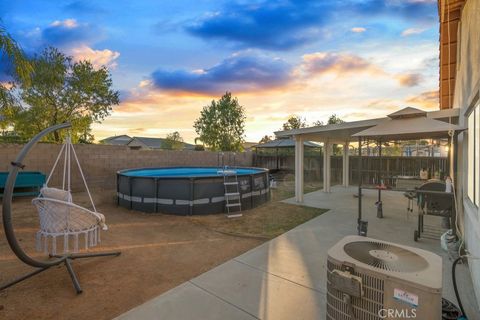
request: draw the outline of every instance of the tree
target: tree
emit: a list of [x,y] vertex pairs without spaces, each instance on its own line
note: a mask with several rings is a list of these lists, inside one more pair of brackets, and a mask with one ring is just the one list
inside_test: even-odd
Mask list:
[[305,119],[297,115],[291,115],[283,125],[282,124],[283,130],[290,130],[294,129],[305,128],[307,125]]
[[174,150],[178,150],[182,149],[184,145],[184,141],[179,132],[177,131],[167,134],[165,141],[165,146],[167,149]]
[[[327,123],[327,125],[334,124],[338,124],[346,122],[340,118],[335,114],[333,114],[328,118]],[[326,124],[321,120],[317,120],[312,123],[312,126],[323,126]]]
[[214,151],[241,151],[244,140],[244,127],[246,119],[244,109],[239,103],[237,98],[232,98],[231,93],[227,91],[218,101],[212,100],[210,105],[203,107],[199,117],[194,123],[195,132],[200,136],[195,140],[200,140],[209,148]]
[[332,114],[329,118],[327,122],[327,124],[340,124],[346,122],[340,118],[335,114]]
[[0,23],[0,62],[7,66],[6,70],[8,74],[13,79],[8,84],[0,83],[0,129],[5,130],[11,123],[13,115],[19,107],[19,105],[12,93],[15,87],[13,80],[18,79],[22,81],[27,87],[30,83],[30,76],[33,70],[32,66],[24,54],[20,47]]
[[[110,114],[113,105],[119,104],[119,92],[112,89],[112,81],[110,73],[106,67],[101,67],[97,71],[89,61],[72,62],[72,58],[61,53],[58,49],[51,47],[44,50],[40,56],[36,56],[31,60],[34,70],[31,79],[31,83],[28,87],[24,82],[20,82],[19,93],[23,107],[16,114],[14,120],[15,131],[24,138],[29,138],[47,127],[69,121],[72,125],[71,134],[73,142],[89,142],[93,140],[91,132],[91,125],[95,122],[99,123]],[[58,142],[62,139],[57,130],[52,136],[47,137],[47,140]]]
[[259,144],[268,143],[266,142],[272,141],[272,137],[267,135],[264,136],[264,138],[263,136],[259,142]]
[[[335,114],[332,114],[329,118],[327,122],[327,124],[338,124],[346,122],[340,118]],[[333,144],[333,153],[335,154],[339,154],[340,150],[340,149],[337,144]]]

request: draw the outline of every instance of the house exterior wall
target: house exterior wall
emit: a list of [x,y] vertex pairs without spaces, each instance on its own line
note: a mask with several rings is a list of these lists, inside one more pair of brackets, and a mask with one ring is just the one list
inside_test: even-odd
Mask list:
[[[218,166],[218,153],[207,151],[194,151],[184,150],[180,151],[166,150],[133,150],[126,146],[102,145],[75,145],[76,152],[90,188],[111,189],[116,187],[116,171],[124,169],[146,167],[181,166]],[[48,175],[60,150],[61,145],[51,144],[38,144],[31,151],[24,162],[26,171],[40,171]],[[0,171],[9,171],[10,162],[14,160],[24,145],[8,144],[0,144]],[[251,152],[244,152],[235,154],[235,164],[239,166],[252,166],[253,156]],[[72,163],[72,177],[73,191],[83,191],[81,178],[76,165]],[[55,174],[52,178],[52,185],[60,185],[62,177],[63,163],[61,160]],[[233,155],[226,151],[225,160],[227,165],[233,165]]]
[[[465,114],[478,100],[480,84],[480,18],[480,0],[467,0],[462,10],[458,34],[459,46],[457,53],[457,58],[455,92],[453,106],[460,109],[460,113],[459,122],[461,126],[468,126],[467,119]],[[468,250],[472,256],[480,257],[480,211],[478,207],[474,206],[467,197],[466,192],[467,183],[468,139],[466,132],[459,135],[458,156],[457,191],[457,199],[461,205],[459,209],[459,226],[463,229],[464,239]],[[480,305],[480,260],[469,259],[469,265],[477,300]],[[478,172],[477,175],[476,179],[480,179]],[[480,161],[480,159],[475,159],[475,161]]]

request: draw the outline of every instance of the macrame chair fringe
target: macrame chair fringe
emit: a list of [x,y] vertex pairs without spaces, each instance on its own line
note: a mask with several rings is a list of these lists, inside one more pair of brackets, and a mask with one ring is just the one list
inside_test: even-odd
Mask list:
[[[100,236],[102,228],[96,227],[93,229],[88,231],[80,232],[73,234],[56,234],[58,235],[47,234],[40,231],[37,232],[36,235],[35,247],[37,252],[41,252],[52,255],[56,255],[60,252],[57,251],[57,243],[58,239],[63,239],[63,243],[62,247],[63,249],[60,253],[78,253],[81,249],[88,250],[89,248],[97,246],[101,241]],[[84,243],[83,248],[80,248],[80,242]],[[73,242],[73,246],[70,248],[71,239]]]

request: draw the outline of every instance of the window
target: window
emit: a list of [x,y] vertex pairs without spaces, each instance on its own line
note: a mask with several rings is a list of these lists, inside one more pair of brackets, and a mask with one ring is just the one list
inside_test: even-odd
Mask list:
[[479,207],[480,207],[480,103],[478,103],[475,109],[475,145],[475,154],[474,158],[475,168],[475,188],[476,192],[475,201],[474,203]]
[[467,185],[467,196],[476,206],[480,206],[480,101],[472,110],[468,117],[468,146]]

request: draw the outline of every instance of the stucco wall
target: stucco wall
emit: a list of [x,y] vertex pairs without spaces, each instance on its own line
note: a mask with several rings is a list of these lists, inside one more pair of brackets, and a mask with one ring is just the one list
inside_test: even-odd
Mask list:
[[[465,111],[475,102],[479,93],[480,79],[480,0],[468,0],[463,8],[458,36],[460,40],[457,62],[457,74],[455,86],[454,105],[455,108],[460,108],[460,125],[467,126],[466,119],[464,115]],[[471,254],[480,258],[480,212],[478,208],[474,207],[466,197],[464,191],[467,184],[465,171],[467,167],[467,135],[461,134],[459,144],[459,164],[457,182],[457,198],[461,204],[460,213],[461,225],[463,226],[466,245]],[[470,260],[469,265],[478,303],[480,304],[480,260]]]
[[[114,188],[116,184],[116,171],[129,168],[173,166],[218,166],[218,153],[206,151],[192,151],[184,150],[180,151],[160,150],[132,150],[128,147],[124,146],[96,145],[76,145],[75,149],[90,188]],[[60,150],[61,145],[49,144],[38,144],[32,149],[24,163],[27,171],[41,171],[48,175]],[[10,162],[14,160],[23,145],[5,144],[0,144],[0,171],[8,171]],[[236,153],[235,160],[237,166],[252,166],[253,157],[251,152]],[[72,163],[72,182],[75,188],[79,188],[82,184],[77,167]],[[60,168],[53,177],[53,185],[61,183],[62,177]],[[233,165],[233,155],[226,152],[225,157],[226,164]]]

